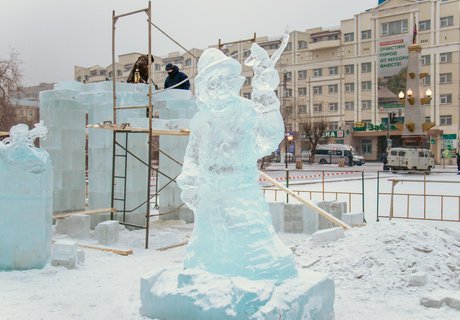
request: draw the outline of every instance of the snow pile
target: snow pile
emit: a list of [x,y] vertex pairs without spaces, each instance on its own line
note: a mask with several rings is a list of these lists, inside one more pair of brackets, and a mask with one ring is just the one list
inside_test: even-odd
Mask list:
[[[309,236],[301,234],[280,234],[281,239],[294,251],[299,268],[327,273],[334,279],[336,287],[335,315],[337,320],[411,319],[424,320],[449,320],[460,319],[460,312],[444,305],[440,309],[423,307],[420,303],[421,298],[439,290],[460,291],[460,232],[458,223],[407,222],[399,220],[393,223],[384,221],[345,232],[345,237],[336,241],[315,245]],[[186,246],[181,246],[164,251],[155,249],[187,240],[193,226],[175,221],[157,222],[151,224],[150,250],[143,250],[145,230],[131,231],[121,228],[118,246],[134,248],[134,254],[126,257],[105,252],[85,249],[86,258],[84,264],[73,270],[47,265],[43,270],[0,272],[0,318],[19,320],[41,319],[54,320],[117,319],[148,320],[140,314],[139,278],[155,268],[182,266]],[[427,284],[419,286],[409,283],[422,274],[426,274]]]
[[[289,234],[286,240],[296,254],[298,264],[311,270],[328,273],[336,282],[336,301],[335,308],[337,319],[346,319],[348,315],[354,315],[348,319],[377,319],[384,318],[376,315],[385,314],[387,319],[407,319],[412,314],[417,314],[417,319],[454,319],[460,316],[458,311],[445,307],[441,309],[427,309],[420,305],[420,298],[426,294],[438,289],[460,290],[460,232],[456,230],[458,224],[445,224],[441,227],[427,222],[422,223],[399,221],[395,222],[381,222],[347,232],[344,239],[316,246],[309,238],[290,238]],[[420,283],[414,286],[414,277],[422,277],[426,275],[426,284]]]

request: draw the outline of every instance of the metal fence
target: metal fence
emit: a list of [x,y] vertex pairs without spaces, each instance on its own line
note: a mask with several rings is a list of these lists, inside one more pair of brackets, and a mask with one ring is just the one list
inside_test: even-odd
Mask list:
[[[292,191],[308,200],[326,201],[331,200],[335,200],[347,202],[348,211],[356,211],[360,210],[364,213],[364,200],[365,196],[364,177],[364,172],[359,170],[289,170],[265,170],[266,173],[270,172],[274,179],[280,182],[284,182],[286,187]],[[334,183],[343,182],[343,178],[339,181],[327,180],[327,177],[339,176],[350,175],[350,179],[361,181],[361,190],[357,191],[335,190],[333,191],[327,189]],[[277,202],[284,202],[289,203],[289,194],[284,198],[285,192],[271,186],[262,187],[265,197]],[[307,186],[311,187],[308,190],[303,188]]]
[[[391,182],[391,192],[382,192],[380,188],[380,181],[382,172],[388,173],[388,171],[379,171],[377,174],[377,221],[381,218],[387,218],[392,219],[396,218],[421,220],[460,222],[460,181],[452,180],[426,179],[430,173],[425,172],[416,174],[423,175],[420,179],[410,178],[391,178],[387,180]],[[446,191],[454,192],[450,195],[446,192],[429,192],[428,187],[432,185],[440,186],[441,184],[452,185],[452,188],[447,187]],[[388,214],[382,214],[379,208],[382,200],[389,200],[389,207]],[[403,184],[414,185],[422,190],[418,192],[411,190],[399,190]],[[431,172],[437,174],[451,174],[457,172]]]

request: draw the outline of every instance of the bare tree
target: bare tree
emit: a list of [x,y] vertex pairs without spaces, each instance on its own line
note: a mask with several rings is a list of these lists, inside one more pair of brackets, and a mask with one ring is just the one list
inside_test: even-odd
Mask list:
[[11,50],[9,57],[5,59],[0,56],[0,131],[8,131],[15,122],[16,118],[14,109],[11,104],[10,98],[20,90],[22,74],[19,68],[20,63],[19,55],[15,50]]
[[315,156],[315,152],[318,144],[327,142],[327,138],[323,137],[325,132],[328,127],[327,121],[323,118],[320,118],[313,122],[311,118],[307,123],[305,123],[301,126],[301,130],[303,130],[311,146],[310,163],[314,163]]

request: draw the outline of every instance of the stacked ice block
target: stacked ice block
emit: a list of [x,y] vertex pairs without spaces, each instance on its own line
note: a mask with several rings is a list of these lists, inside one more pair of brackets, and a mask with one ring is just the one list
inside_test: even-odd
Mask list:
[[85,208],[85,154],[86,110],[84,106],[80,103],[79,96],[81,88],[81,84],[76,82],[64,82],[56,84],[53,90],[40,92],[40,118],[48,125],[49,138],[41,142],[42,147],[47,150],[50,155],[53,164],[54,184],[54,201],[53,212],[80,210]]
[[[157,124],[160,129],[173,130],[188,129],[190,120],[196,112],[196,103],[190,91],[186,90],[173,89],[154,96],[155,98],[155,106],[158,107],[160,118]],[[175,182],[171,183],[167,177],[175,177],[179,175],[182,170],[182,167],[165,155],[160,152],[160,171],[164,174],[159,174],[159,189],[162,189],[161,194],[159,208],[160,214],[173,211],[171,214],[160,216],[164,219],[175,219],[179,218],[189,222],[193,222],[193,212],[185,206],[181,206],[183,202],[180,197],[181,191]],[[172,136],[164,135],[160,137],[160,149],[167,154],[180,163],[183,163],[185,152],[188,142],[188,137],[184,136]]]
[[[62,82],[55,85],[54,90],[42,92],[40,96],[41,116],[50,127],[50,139],[42,144],[49,153],[54,163],[54,190],[55,202],[54,211],[71,211],[85,209],[85,136],[88,132],[88,205],[89,209],[107,208],[111,206],[112,177],[112,160],[113,132],[109,130],[90,128],[86,131],[86,113],[90,124],[102,123],[106,121],[113,123],[113,93],[112,82],[103,82],[91,84],[83,84],[76,82]],[[127,222],[144,224],[146,205],[138,206],[146,200],[147,186],[147,167],[128,154],[127,166],[126,193],[126,211],[133,211],[126,218]],[[148,86],[140,84],[117,83],[117,106],[146,106],[148,102]],[[139,133],[128,135],[128,150],[147,163],[148,157],[148,135]],[[126,123],[132,119],[141,118],[145,119],[145,109],[117,110],[117,124]],[[124,181],[116,178],[115,185],[115,198],[123,198],[124,186]],[[124,177],[124,158],[116,156],[116,174]],[[120,132],[117,136],[117,142],[125,148],[127,136]],[[103,216],[95,216],[91,218],[93,227],[99,222],[107,218]],[[115,202],[114,206],[120,211],[124,208],[123,202]],[[124,154],[122,147],[117,147],[116,154]]]

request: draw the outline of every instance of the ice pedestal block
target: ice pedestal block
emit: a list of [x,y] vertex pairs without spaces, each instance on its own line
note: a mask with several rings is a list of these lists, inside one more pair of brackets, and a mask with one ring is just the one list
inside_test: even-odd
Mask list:
[[37,136],[33,133],[44,128],[40,125],[29,132],[27,125],[16,125],[11,130],[10,143],[4,144],[7,140],[0,141],[0,270],[19,270],[44,267],[49,259],[51,251],[52,217],[52,171],[50,157],[45,150],[33,147],[32,142]]
[[226,277],[206,272],[199,269],[191,269],[173,268],[154,272],[141,279],[141,314],[155,319],[168,320],[186,319],[191,320],[222,320],[226,319],[245,320],[277,320],[281,319],[296,320],[333,320],[333,307],[335,296],[335,286],[333,281],[324,274],[301,270],[297,277],[286,280],[278,284],[270,280],[251,280],[241,277]]

